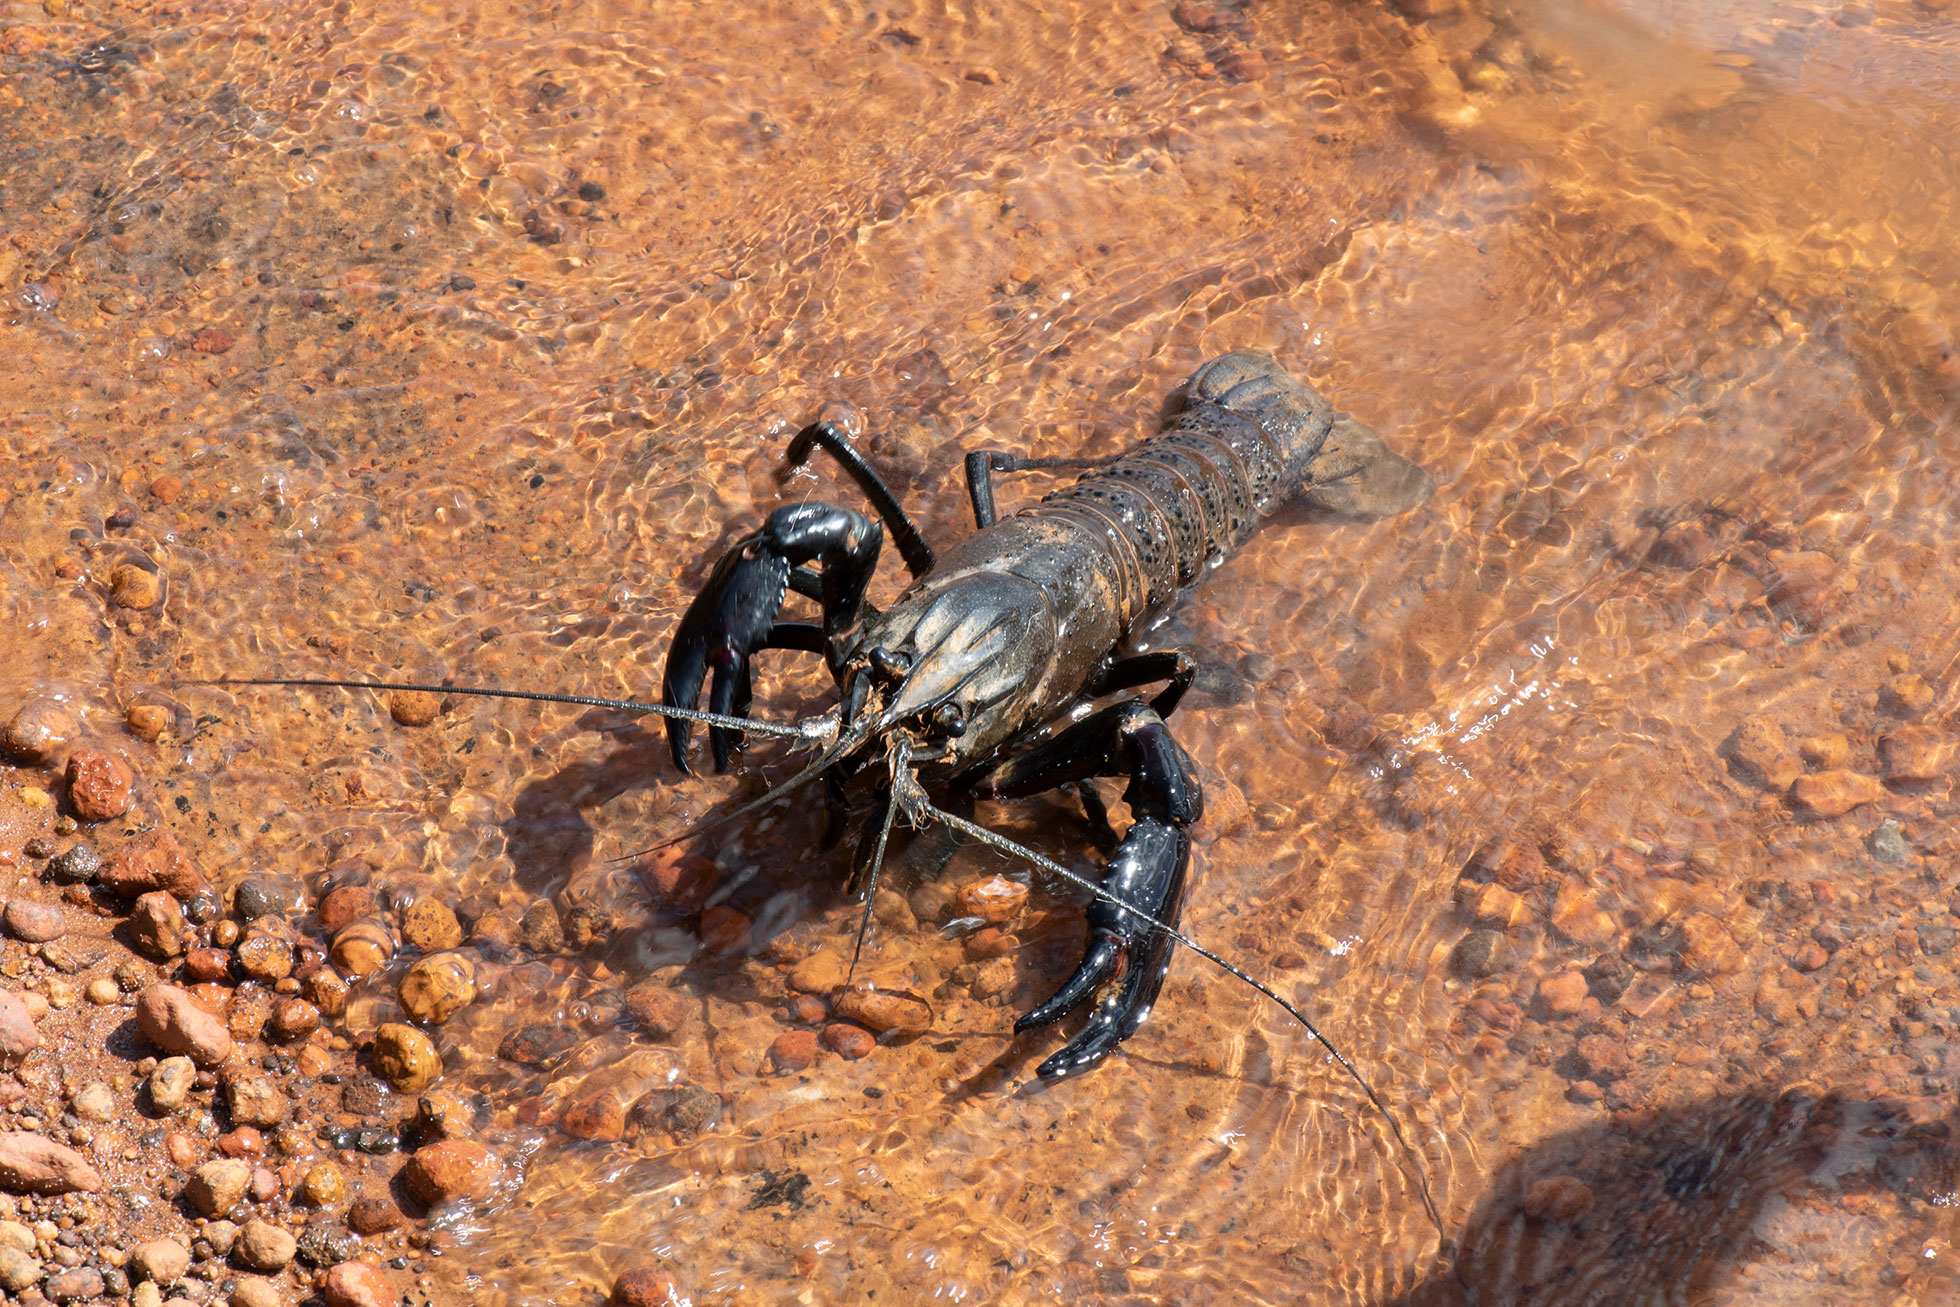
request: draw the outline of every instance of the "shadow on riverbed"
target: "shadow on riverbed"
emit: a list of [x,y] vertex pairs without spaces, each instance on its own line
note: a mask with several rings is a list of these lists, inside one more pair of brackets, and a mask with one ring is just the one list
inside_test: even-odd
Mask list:
[[[1953,1113],[1928,1119],[1927,1100],[1859,1100],[1841,1094],[1795,1089],[1642,1114],[1550,1138],[1499,1173],[1459,1236],[1462,1253],[1456,1272],[1442,1271],[1386,1307],[1551,1307],[1568,1304],[1695,1303],[1729,1301],[1728,1293],[1770,1289],[1779,1275],[1804,1281],[1794,1296],[1771,1292],[1764,1301],[1828,1301],[1828,1280],[1818,1278],[1818,1260],[1852,1271],[1891,1265],[1890,1245],[1903,1238],[1894,1207],[1950,1206],[1960,1175],[1960,1150]],[[1863,1279],[1843,1287],[1866,1301],[1877,1286]]]

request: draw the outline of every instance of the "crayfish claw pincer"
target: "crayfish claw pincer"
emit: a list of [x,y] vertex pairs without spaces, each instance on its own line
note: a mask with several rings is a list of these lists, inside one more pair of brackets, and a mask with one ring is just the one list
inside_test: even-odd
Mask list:
[[[663,702],[672,706],[695,708],[703,682],[712,668],[709,710],[726,715],[746,715],[750,697],[750,655],[766,645],[786,593],[791,562],[782,555],[764,547],[759,534],[746,539],[718,561],[705,586],[688,607],[672,642],[663,683]],[[692,724],[670,717],[664,721],[674,762],[684,773],[692,772],[686,758]],[[728,727],[709,726],[709,736],[717,771],[726,769],[732,749],[742,742]]]
[[1121,905],[1130,905],[1158,921],[1174,922],[1179,912],[1189,865],[1190,840],[1182,826],[1142,815],[1132,823],[1108,866],[1101,886],[1110,898],[1099,897],[1088,907],[1089,945],[1076,971],[1049,1000],[1016,1021],[1016,1033],[1053,1023],[1102,992],[1083,1028],[1064,1047],[1041,1064],[1037,1072],[1044,1080],[1058,1080],[1090,1070],[1143,1025],[1160,993],[1172,955],[1173,941],[1166,933]]
[[[711,668],[710,712],[746,717],[751,699],[751,656],[762,649],[788,649],[827,654],[829,640],[854,625],[862,609],[864,592],[874,570],[884,534],[878,523],[855,511],[817,502],[778,507],[761,527],[718,560],[707,581],[684,614],[672,642],[663,682],[663,703],[693,709]],[[821,601],[823,625],[776,621],[791,585]],[[716,725],[708,729],[717,771],[726,769],[733,748],[741,743],[739,730]],[[681,719],[667,718],[666,727],[674,762],[685,773],[692,772],[685,757],[692,727]],[[817,575],[797,569],[814,561],[822,568]]]

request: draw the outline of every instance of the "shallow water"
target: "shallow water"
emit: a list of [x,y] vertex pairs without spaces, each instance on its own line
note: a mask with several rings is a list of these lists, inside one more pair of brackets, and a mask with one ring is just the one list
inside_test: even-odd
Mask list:
[[[1960,12],[1934,3],[1254,4],[1231,6],[441,5],[306,12],[228,4],[6,10],[0,21],[0,282],[9,327],[0,431],[0,711],[39,693],[68,697],[138,765],[148,807],[220,879],[364,865],[380,885],[513,914],[539,895],[600,913],[613,940],[583,956],[485,950],[493,995],[442,1028],[452,1084],[487,1094],[494,1140],[525,1161],[522,1186],[486,1209],[445,1213],[456,1243],[432,1271],[454,1301],[592,1302],[625,1267],[657,1262],[693,1302],[1935,1302],[1953,1292],[1954,806],[1945,770],[1903,779],[1897,741],[1946,750],[1956,661],[1953,452],[1959,429]],[[1094,1076],[1046,1090],[1027,1083],[1054,1039],[1010,1040],[1010,1024],[1068,970],[1080,896],[1039,888],[1005,989],[981,999],[959,944],[887,924],[868,947],[872,975],[934,998],[930,1035],[788,1076],[768,1070],[790,964],[856,928],[810,796],[703,842],[750,933],[704,954],[696,915],[660,911],[621,856],[680,830],[787,762],[758,745],[747,778],[683,782],[655,730],[616,714],[452,698],[434,727],[397,727],[379,695],[190,687],[220,674],[404,678],[646,697],[704,560],[784,498],[848,495],[827,470],[779,478],[787,434],[827,406],[850,406],[933,540],[964,532],[963,453],[1097,454],[1136,439],[1199,361],[1230,348],[1268,349],[1437,475],[1429,505],[1383,523],[1282,519],[1221,568],[1158,635],[1204,669],[1175,729],[1213,780],[1186,927],[1301,1001],[1383,1095],[1418,1152],[1445,1231],[1424,1216],[1413,1170],[1352,1080],[1269,1004],[1184,956],[1149,1026]],[[656,1044],[620,1018],[619,987],[650,974],[688,995],[683,1028]],[[986,818],[1086,871],[1094,857],[1063,809],[1035,805]],[[821,681],[787,656],[758,686],[758,714],[784,719],[826,702]],[[582,1041],[548,1071],[498,1057],[507,1032],[560,1024]],[[616,1140],[571,1138],[567,1103],[645,1105]],[[695,1134],[661,1125],[668,1085],[714,1093],[720,1120]],[[1833,817],[1785,790],[1806,771],[1867,800]],[[125,564],[162,578],[155,608],[119,607],[110,579]],[[176,710],[157,747],[119,735],[126,704]],[[1788,738],[1767,780],[1733,743],[1745,724]],[[1589,1212],[1552,1211],[1534,1184],[1564,1175],[1586,1186]],[[389,1017],[392,991],[376,983],[348,1033]],[[968,851],[949,883],[1012,867]]]

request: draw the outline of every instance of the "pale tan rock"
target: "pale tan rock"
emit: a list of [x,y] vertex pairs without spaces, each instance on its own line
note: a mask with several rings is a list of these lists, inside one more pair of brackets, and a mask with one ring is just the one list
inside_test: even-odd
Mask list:
[[1843,815],[1862,805],[1880,801],[1886,796],[1883,787],[1876,778],[1845,770],[1837,770],[1798,777],[1790,786],[1790,798],[1799,811],[1809,816],[1828,819]]

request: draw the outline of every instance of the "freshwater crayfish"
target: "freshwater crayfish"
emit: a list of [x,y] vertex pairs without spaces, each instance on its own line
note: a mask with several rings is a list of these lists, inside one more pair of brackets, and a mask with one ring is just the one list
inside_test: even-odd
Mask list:
[[[711,671],[710,711],[745,719],[751,703],[751,657],[768,649],[821,653],[843,696],[819,758],[744,812],[821,773],[838,812],[848,777],[882,760],[885,776],[858,845],[852,890],[872,893],[895,816],[914,826],[935,820],[1024,858],[1027,851],[970,822],[974,799],[1015,799],[1070,785],[1079,789],[1093,827],[1108,828],[1090,777],[1123,777],[1132,821],[1115,847],[1088,913],[1090,941],[1081,965],[1052,997],[1016,1022],[1017,1033],[1052,1024],[1099,996],[1082,1031],[1038,1067],[1045,1080],[1092,1069],[1146,1020],[1167,972],[1189,864],[1189,827],[1202,816],[1202,789],[1191,762],[1166,725],[1196,671],[1182,652],[1122,652],[1278,506],[1300,497],[1352,514],[1398,513],[1428,497],[1430,476],[1262,354],[1232,353],[1207,363],[1182,387],[1183,408],[1161,433],[1108,460],[1029,460],[976,451],[964,464],[978,530],[939,559],[874,470],[832,424],[806,426],[789,445],[793,465],[821,446],[839,462],[876,508],[881,522],[853,509],[815,502],[783,506],[720,559],[680,622],[666,663],[663,704],[692,710]],[[1084,466],[1082,478],[1008,518],[996,518],[991,479],[995,471]],[[865,600],[887,527],[915,581],[887,611],[874,611]],[[789,590],[820,603],[820,624],[777,620]],[[666,720],[674,763],[687,772],[691,722]],[[717,768],[726,768],[738,731],[711,724],[710,747]],[[1104,695],[1162,682],[1162,691],[1082,713]]]
[[[818,501],[782,506],[720,558],[680,621],[667,658],[661,705],[508,690],[289,679],[220,682],[437,691],[610,707],[663,716],[674,763],[687,774],[692,724],[706,724],[714,764],[724,769],[747,732],[818,746],[816,759],[765,795],[676,839],[740,818],[809,780],[824,779],[834,814],[845,811],[846,782],[872,772],[876,799],[859,839],[851,888],[870,902],[895,823],[943,825],[1091,891],[1088,948],[1074,973],[1049,1000],[1017,1020],[1016,1033],[1052,1024],[1088,1004],[1084,1027],[1037,1069],[1045,1081],[1091,1070],[1142,1026],[1163,985],[1175,943],[1188,947],[1280,1004],[1355,1079],[1413,1161],[1394,1119],[1359,1072],[1290,1001],[1177,930],[1189,870],[1191,826],[1203,816],[1202,790],[1194,766],[1165,723],[1193,682],[1195,664],[1180,651],[1127,651],[1191,587],[1283,504],[1300,499],[1347,516],[1389,516],[1424,502],[1434,487],[1431,476],[1264,354],[1236,352],[1208,361],[1181,388],[1182,406],[1162,432],[1104,459],[1029,459],[975,451],[964,462],[977,531],[938,558],[884,482],[834,424],[805,426],[787,450],[792,466],[823,448],[864,492],[878,516]],[[1063,787],[1073,788],[1112,849],[1099,884],[972,821],[975,800],[1024,798]],[[752,658],[766,649],[823,655],[842,698],[828,713],[797,725],[751,721]],[[1005,519],[995,515],[993,473],[1080,467],[1081,478]],[[887,529],[914,582],[883,612],[866,600]],[[1132,822],[1117,840],[1090,780],[1122,777]],[[818,602],[820,622],[778,620],[790,591]],[[1100,697],[1161,683],[1158,693],[1094,707]]]

